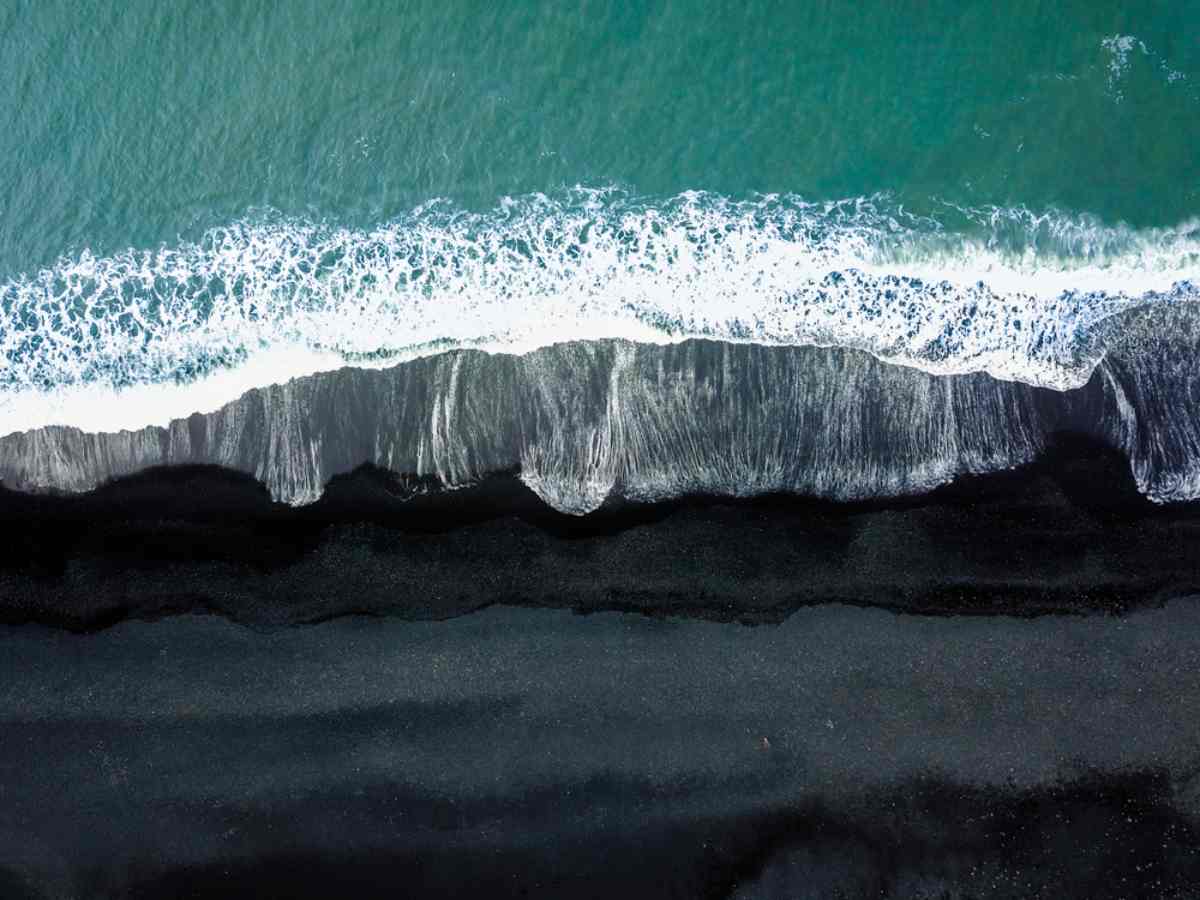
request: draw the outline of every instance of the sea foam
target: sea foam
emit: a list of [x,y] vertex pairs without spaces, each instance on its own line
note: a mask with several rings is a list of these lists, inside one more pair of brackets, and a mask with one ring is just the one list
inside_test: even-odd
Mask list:
[[779,346],[834,346],[864,350],[881,359],[943,375],[982,371],[1001,379],[1064,390],[1084,384],[1102,354],[1092,335],[1099,322],[1130,308],[1196,299],[1200,275],[1200,224],[1141,231],[1062,213],[937,205],[938,217],[914,215],[886,195],[815,204],[790,195],[739,200],[700,192],[654,201],[612,189],[575,189],[554,197],[535,195],[505,200],[489,212],[471,212],[437,201],[373,229],[357,230],[266,215],[212,230],[192,242],[101,256],[86,252],[0,285],[0,435],[56,423],[107,431],[158,424],[187,413],[212,411],[249,389],[343,366],[380,367],[458,347],[518,354],[563,341],[613,339],[658,343],[704,338]]

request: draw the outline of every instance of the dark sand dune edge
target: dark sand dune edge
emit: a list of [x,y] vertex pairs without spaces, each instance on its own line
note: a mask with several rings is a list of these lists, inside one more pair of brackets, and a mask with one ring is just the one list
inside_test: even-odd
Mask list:
[[585,518],[547,508],[515,475],[499,475],[458,491],[408,495],[414,484],[369,468],[334,480],[320,502],[297,508],[272,502],[263,487],[245,476],[211,468],[183,467],[148,471],[81,496],[51,497],[0,493],[0,527],[12,536],[0,548],[0,621],[51,624],[82,631],[105,627],[123,619],[208,611],[256,625],[296,624],[355,614],[438,620],[495,604],[619,610],[750,623],[778,622],[803,605],[837,602],[926,614],[1118,613],[1200,589],[1200,508],[1195,504],[1156,505],[1138,494],[1123,456],[1090,439],[1060,435],[1035,463],[1005,472],[963,478],[921,497],[847,504],[778,495],[739,501],[718,497],[695,497],[654,504],[611,503]]

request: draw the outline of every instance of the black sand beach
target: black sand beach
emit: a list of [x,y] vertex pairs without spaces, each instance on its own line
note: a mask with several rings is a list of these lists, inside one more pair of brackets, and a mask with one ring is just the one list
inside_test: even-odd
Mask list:
[[1124,616],[934,617],[831,605],[802,609],[778,625],[756,627],[612,613],[581,617],[564,611],[496,608],[436,623],[350,618],[308,626],[250,629],[211,616],[124,623],[89,636],[36,626],[6,628],[0,656],[0,825],[6,897],[412,896],[853,897],[987,896],[1191,897],[1200,878],[1196,635],[1200,605],[1184,597]]
[[[0,885],[9,897],[407,896],[850,897],[1193,897],[1200,878],[1200,686],[1195,636],[1200,584],[1200,505],[1148,499],[1146,486],[1191,477],[1191,426],[1158,407],[1148,383],[1190,384],[1179,335],[1107,360],[1086,387],[1064,394],[972,376],[929,376],[846,351],[737,349],[702,343],[640,351],[641,411],[616,410],[603,377],[619,345],[555,350],[559,358],[601,360],[584,394],[566,374],[538,398],[488,380],[513,359],[406,364],[397,370],[321,375],[159,432],[92,437],[62,429],[3,439],[9,470],[31,460],[67,482],[0,488],[0,847]],[[186,447],[233,448],[241,471],[179,458],[138,468],[130,449]],[[684,490],[763,464],[766,484],[825,484],[832,492]],[[426,468],[383,468],[373,462],[384,425]],[[790,474],[740,450],[799,435]],[[655,463],[675,458],[694,467],[660,498],[629,486],[675,475]],[[281,503],[278,484],[300,485],[329,469],[313,503]],[[651,414],[679,378],[691,386],[664,419]],[[561,418],[539,438],[524,428],[551,409]],[[662,431],[681,403],[692,404],[688,428]],[[594,422],[617,437],[572,444]],[[803,466],[828,456],[832,480]],[[280,467],[254,470],[263,446]],[[373,420],[368,398],[399,416]]]
[[[921,497],[849,504],[778,495],[749,500],[696,496],[659,504],[611,503],[585,518],[553,511],[511,474],[451,492],[370,468],[336,480],[315,505],[279,505],[250,477],[209,467],[157,468],[79,496],[1,494],[4,639],[0,656],[0,836],[5,897],[396,896],[860,897],[1192,896],[1200,877],[1200,747],[1196,599],[1200,512],[1190,505],[1157,506],[1138,494],[1122,455],[1089,439],[1060,434],[1036,464],[961,480]],[[87,826],[62,831],[64,816]]]

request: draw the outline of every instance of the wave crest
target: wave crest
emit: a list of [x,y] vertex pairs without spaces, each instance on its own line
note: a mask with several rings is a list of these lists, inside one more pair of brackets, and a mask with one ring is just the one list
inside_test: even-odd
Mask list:
[[[280,381],[338,363],[372,367],[457,347],[519,353],[557,342],[611,338],[658,342],[705,338],[766,344],[850,347],[942,375],[982,370],[1000,378],[1062,389],[1084,384],[1100,356],[1089,331],[1111,315],[1132,307],[1195,299],[1200,278],[1200,225],[1141,232],[1080,217],[1018,209],[941,207],[939,218],[914,215],[886,196],[818,204],[780,195],[742,201],[696,192],[656,202],[613,190],[576,190],[554,197],[536,195],[507,200],[484,214],[434,202],[379,228],[361,231],[267,217],[210,231],[196,242],[100,257],[87,253],[0,285],[0,403],[24,392],[60,392],[73,387],[186,383],[263,358],[273,359],[256,383]],[[8,430],[36,425],[9,414]]]

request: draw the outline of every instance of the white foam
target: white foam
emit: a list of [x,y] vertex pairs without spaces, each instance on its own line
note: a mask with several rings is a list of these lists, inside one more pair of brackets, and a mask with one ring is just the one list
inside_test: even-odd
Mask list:
[[1162,73],[1167,84],[1173,84],[1187,79],[1185,73],[1170,66],[1166,58],[1153,53],[1143,41],[1132,35],[1122,35],[1118,34],[1104,38],[1101,42],[1101,47],[1108,55],[1108,66],[1107,87],[1110,96],[1118,103],[1124,100],[1123,82],[1130,69],[1132,52],[1136,49],[1140,51],[1140,55],[1152,61]]
[[560,341],[607,338],[667,342],[699,337],[789,345],[810,344],[854,346],[888,360],[940,373],[976,371],[1061,389],[1083,384],[1098,359],[1085,336],[1099,321],[1128,306],[1192,298],[1200,281],[1200,225],[1140,232],[1078,216],[994,208],[945,207],[944,221],[912,216],[883,196],[819,204],[776,195],[742,202],[695,192],[655,203],[610,190],[576,190],[555,198],[538,195],[506,200],[490,213],[471,213],[437,202],[375,229],[356,230],[282,219],[234,223],[190,243],[100,257],[87,253],[0,285],[0,435],[54,423],[96,430],[135,428],[217,408],[250,388],[344,365],[380,366],[458,346],[517,354]]

